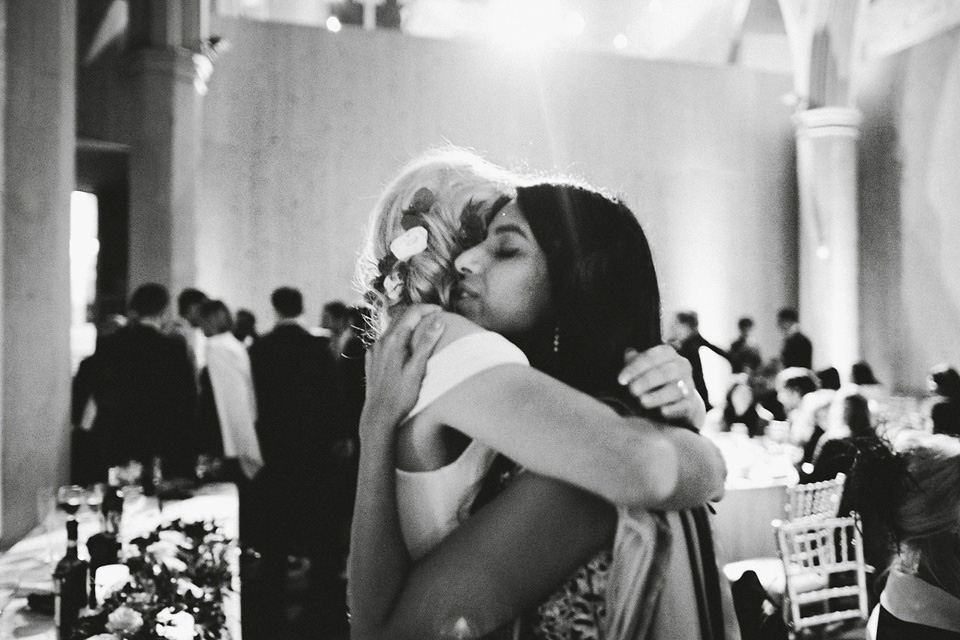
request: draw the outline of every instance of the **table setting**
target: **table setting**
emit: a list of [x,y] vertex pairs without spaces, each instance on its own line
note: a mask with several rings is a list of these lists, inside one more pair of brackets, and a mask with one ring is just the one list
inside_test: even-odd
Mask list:
[[[165,637],[174,640],[240,640],[238,520],[238,496],[235,484],[215,483],[190,486],[167,482],[149,497],[138,484],[44,487],[37,491],[38,526],[0,556],[0,638],[75,640],[152,640]],[[83,571],[82,604],[74,607],[70,596],[78,579],[65,578],[71,554]],[[114,540],[115,549],[103,564],[103,539]],[[122,506],[108,516],[104,492]],[[74,615],[67,612],[72,607],[79,609]]]

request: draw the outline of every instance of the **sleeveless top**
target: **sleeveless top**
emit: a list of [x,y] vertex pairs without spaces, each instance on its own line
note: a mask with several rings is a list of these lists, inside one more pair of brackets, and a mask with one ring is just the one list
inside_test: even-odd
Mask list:
[[[439,469],[421,472],[396,471],[396,490],[401,529],[405,544],[413,559],[419,558],[435,546],[469,516],[470,508],[497,453],[474,439],[455,461]],[[417,402],[407,418],[413,417],[446,392],[476,374],[502,364],[529,364],[522,351],[499,334],[485,331],[468,335],[453,342],[430,357]]]

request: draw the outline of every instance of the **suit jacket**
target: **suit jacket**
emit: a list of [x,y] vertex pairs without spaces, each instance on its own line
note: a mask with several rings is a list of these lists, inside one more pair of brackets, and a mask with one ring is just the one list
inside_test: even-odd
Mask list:
[[194,423],[196,392],[193,370],[185,345],[181,340],[162,334],[153,327],[135,323],[123,328],[100,343],[89,378],[98,413],[93,426],[105,475],[105,468],[137,459],[147,466],[154,455],[162,456],[165,474],[186,476],[191,474],[196,452]]
[[335,427],[340,421],[339,406],[334,379],[334,362],[327,346],[327,339],[314,336],[298,324],[281,324],[258,340],[250,349],[251,368],[258,411],[257,432],[265,467],[275,474],[312,478],[321,477],[329,471]]
[[812,343],[806,336],[798,331],[786,337],[783,343],[781,353],[781,360],[783,368],[794,367],[800,367],[812,369]]
[[707,389],[704,378],[702,363],[699,351],[701,347],[706,347],[725,358],[729,358],[728,354],[723,350],[709,342],[698,332],[695,332],[677,346],[677,353],[690,362],[692,369],[692,376],[696,391],[703,399],[706,409],[710,410],[712,406],[709,401]]

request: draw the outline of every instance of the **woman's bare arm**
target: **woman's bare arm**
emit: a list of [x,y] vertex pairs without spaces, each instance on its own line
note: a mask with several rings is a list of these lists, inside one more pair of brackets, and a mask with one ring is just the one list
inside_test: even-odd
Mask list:
[[[368,370],[371,391],[361,419],[361,450],[359,483],[352,534],[349,591],[352,619],[351,636],[363,640],[440,638],[455,631],[460,620],[477,634],[486,634],[511,620],[521,611],[542,600],[576,568],[611,539],[615,522],[614,509],[599,499],[573,487],[526,472],[507,491],[468,520],[431,553],[412,566],[401,536],[396,498],[394,461],[396,423],[407,413],[414,402],[431,340],[425,331],[413,337],[411,353],[405,355],[404,337],[410,335],[417,313],[402,317],[402,323],[382,345],[376,345]],[[394,359],[381,357],[384,351],[393,351]]]
[[[352,619],[351,636],[355,640],[394,640],[455,637],[454,630],[466,626],[479,637],[503,626],[531,607],[545,600],[560,584],[612,540],[616,519],[614,509],[602,500],[570,485],[529,473],[523,474],[512,486],[460,526],[435,549],[412,565],[401,542],[394,490],[384,482],[375,493],[360,472],[364,496],[358,494],[350,559],[349,595]],[[392,474],[381,474],[382,481]]]
[[[603,403],[527,366],[504,364],[475,375],[442,395],[425,408],[419,419],[450,426],[500,452],[537,473],[575,484],[618,505],[665,509],[689,508],[722,496],[726,467],[718,449],[708,440],[695,433],[642,418],[622,417]],[[462,317],[442,313],[446,332],[437,349],[478,328]]]

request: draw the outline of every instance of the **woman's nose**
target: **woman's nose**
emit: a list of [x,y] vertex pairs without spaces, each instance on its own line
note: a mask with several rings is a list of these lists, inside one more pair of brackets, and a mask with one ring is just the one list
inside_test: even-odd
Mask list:
[[477,247],[473,247],[460,254],[454,261],[454,267],[458,274],[464,275],[477,273],[479,265],[479,252]]

